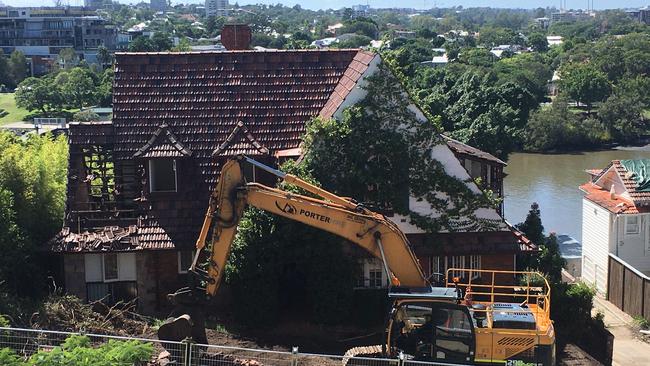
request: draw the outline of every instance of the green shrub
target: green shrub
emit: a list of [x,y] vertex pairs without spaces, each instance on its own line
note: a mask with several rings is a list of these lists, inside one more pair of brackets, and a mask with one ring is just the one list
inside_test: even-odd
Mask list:
[[10,325],[9,319],[5,316],[1,314],[0,315],[0,327],[9,327]]
[[153,345],[150,343],[145,343],[138,341],[122,341],[110,340],[97,348],[93,348],[89,338],[81,335],[73,335],[67,339],[62,345],[51,350],[41,351],[30,357],[29,366],[56,366],[63,365],[86,366],[140,365],[144,365],[151,360],[153,353]]
[[7,366],[27,366],[27,364],[23,362],[22,361],[11,349],[7,348],[1,348],[0,351],[0,365]]
[[649,329],[650,327],[650,321],[649,321],[642,316],[635,316],[633,317],[634,323],[635,325],[641,329]]

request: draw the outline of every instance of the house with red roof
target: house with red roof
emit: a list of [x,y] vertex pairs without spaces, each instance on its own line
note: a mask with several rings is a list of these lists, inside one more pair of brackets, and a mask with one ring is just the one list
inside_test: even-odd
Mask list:
[[610,265],[610,257],[615,257],[630,268],[646,276],[650,276],[650,159],[639,159],[635,160],[615,160],[603,169],[587,170],[591,180],[579,187],[584,192],[583,203],[582,236],[582,279],[595,286],[600,293],[607,295]]
[[[61,257],[65,290],[88,301],[102,299],[109,301],[137,298],[141,312],[161,312],[167,307],[166,294],[183,286],[209,197],[221,165],[230,156],[243,153],[274,167],[283,159],[299,158],[306,123],[315,117],[339,119],[346,108],[357,104],[367,93],[363,83],[378,70],[382,60],[378,54],[360,50],[292,50],[259,52],[243,50],[239,51],[192,53],[116,53],[113,99],[113,120],[108,122],[71,123],[69,130],[69,170],[64,228],[50,243],[50,250]],[[536,251],[536,246],[511,228],[500,215],[498,207],[478,207],[470,216],[454,218],[454,231],[427,232],[397,214],[391,217],[407,235],[426,272],[438,272],[453,267],[513,270],[518,253]],[[472,193],[480,196],[482,188],[491,188],[500,195],[503,190],[503,162],[491,155],[456,141],[439,138],[428,151],[444,168],[445,173],[463,182]],[[381,286],[386,280],[378,262],[364,261],[362,285]],[[410,209],[426,217],[438,217],[447,213],[434,211],[421,200],[413,198],[409,200]],[[253,168],[247,175],[252,180],[272,184],[276,180]],[[429,121],[412,102],[408,108],[423,124]],[[484,186],[480,187],[472,180],[479,177]]]

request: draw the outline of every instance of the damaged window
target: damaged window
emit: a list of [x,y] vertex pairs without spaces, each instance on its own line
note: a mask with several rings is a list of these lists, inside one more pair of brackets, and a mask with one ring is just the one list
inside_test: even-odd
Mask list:
[[149,161],[150,191],[153,192],[175,192],[177,188],[176,161],[169,159],[156,159]]
[[82,181],[88,185],[89,205],[91,210],[102,209],[108,208],[107,203],[116,201],[115,176],[112,149],[104,146],[90,146],[82,149],[83,159],[83,165],[85,170],[85,174]]

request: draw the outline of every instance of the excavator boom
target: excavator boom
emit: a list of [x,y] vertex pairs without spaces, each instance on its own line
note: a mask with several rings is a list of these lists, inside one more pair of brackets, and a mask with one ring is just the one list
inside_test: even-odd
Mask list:
[[[212,297],[217,292],[237,229],[237,225],[242,216],[246,206],[255,207],[337,235],[360,246],[374,256],[385,261],[390,277],[397,280],[400,285],[414,287],[428,286],[426,278],[404,235],[397,226],[382,215],[370,211],[357,204],[332,194],[298,178],[264,166],[285,180],[325,199],[320,199],[292,193],[255,183],[245,183],[243,178],[241,164],[253,160],[244,157],[234,160],[229,160],[224,166],[207,212],[201,232],[196,244],[197,250],[201,250],[207,245],[208,232],[212,229],[210,259],[208,268],[209,282],[205,291]],[[196,259],[192,269],[197,266]]]

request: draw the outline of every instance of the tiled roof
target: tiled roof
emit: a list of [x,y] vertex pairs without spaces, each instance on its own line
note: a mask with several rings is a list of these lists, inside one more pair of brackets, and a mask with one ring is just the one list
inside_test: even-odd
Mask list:
[[635,214],[647,212],[650,212],[650,208],[646,207],[638,207],[631,201],[619,195],[615,195],[613,199],[611,193],[607,190],[589,181],[578,188],[585,193],[585,198],[615,214]]
[[162,124],[154,133],[150,140],[144,145],[136,151],[133,157],[138,158],[178,158],[191,156],[191,151],[185,147],[183,143],[179,141],[166,124]]
[[[113,123],[71,131],[71,143],[88,144],[109,144],[117,167],[138,158],[179,158],[192,155],[178,164],[178,193],[146,194],[136,184],[135,216],[137,233],[131,235],[137,243],[128,249],[169,249],[192,246],[198,234],[211,190],[215,183],[220,162],[225,157],[238,154],[257,155],[260,160],[298,148],[307,122],[321,111],[337,87],[341,88],[352,80],[357,81],[374,55],[365,51],[353,50],[292,50],[263,52],[245,51],[198,53],[117,53],[113,94]],[[68,233],[52,248],[65,251],[94,250],[87,242],[91,236]],[[127,181],[146,184],[148,178],[144,170],[136,166]],[[106,227],[82,227],[81,231],[104,233]]]
[[[643,206],[650,205],[650,192],[637,191],[637,184],[633,177],[629,175],[625,167],[621,164],[620,160],[614,160],[608,164],[608,166],[601,170],[600,173],[594,175],[592,170],[588,171],[592,177],[591,182],[595,183],[606,173],[612,168],[620,178],[627,192],[633,201],[628,203],[635,206]],[[581,189],[585,186],[583,185]]]
[[104,121],[100,122],[70,122],[69,127],[69,144],[74,145],[101,144],[112,143],[114,136],[113,124],[109,121]]
[[628,174],[628,172],[619,160],[614,160],[612,164],[621,178],[626,189],[629,194],[636,205],[646,205],[650,204],[650,192],[643,192],[637,190],[637,183],[632,176]]
[[456,153],[471,156],[479,159],[486,160],[505,166],[507,165],[507,163],[488,153],[456,140],[444,135],[442,135],[450,149]]
[[[240,121],[244,123],[249,133],[270,152],[298,147],[307,121],[319,113],[360,50],[305,51],[307,50],[266,52],[242,51],[210,53],[116,53],[114,96],[115,154],[118,159],[128,159],[148,141],[161,123],[165,123],[197,159],[208,186],[213,185],[217,167],[211,162],[212,152],[227,139]],[[242,152],[235,148],[227,152],[233,154],[250,152],[245,146]]]
[[252,155],[258,155],[260,154],[265,155],[269,154],[269,150],[265,147],[250,133],[248,129],[242,121],[239,121],[231,133],[221,145],[213,151],[212,156],[223,156],[227,157],[239,154]]
[[359,51],[351,62],[331,95],[319,115],[324,118],[332,118],[335,112],[337,111],[348,95],[357,85],[357,83],[368,68],[370,64],[376,56],[374,53],[363,51]]

